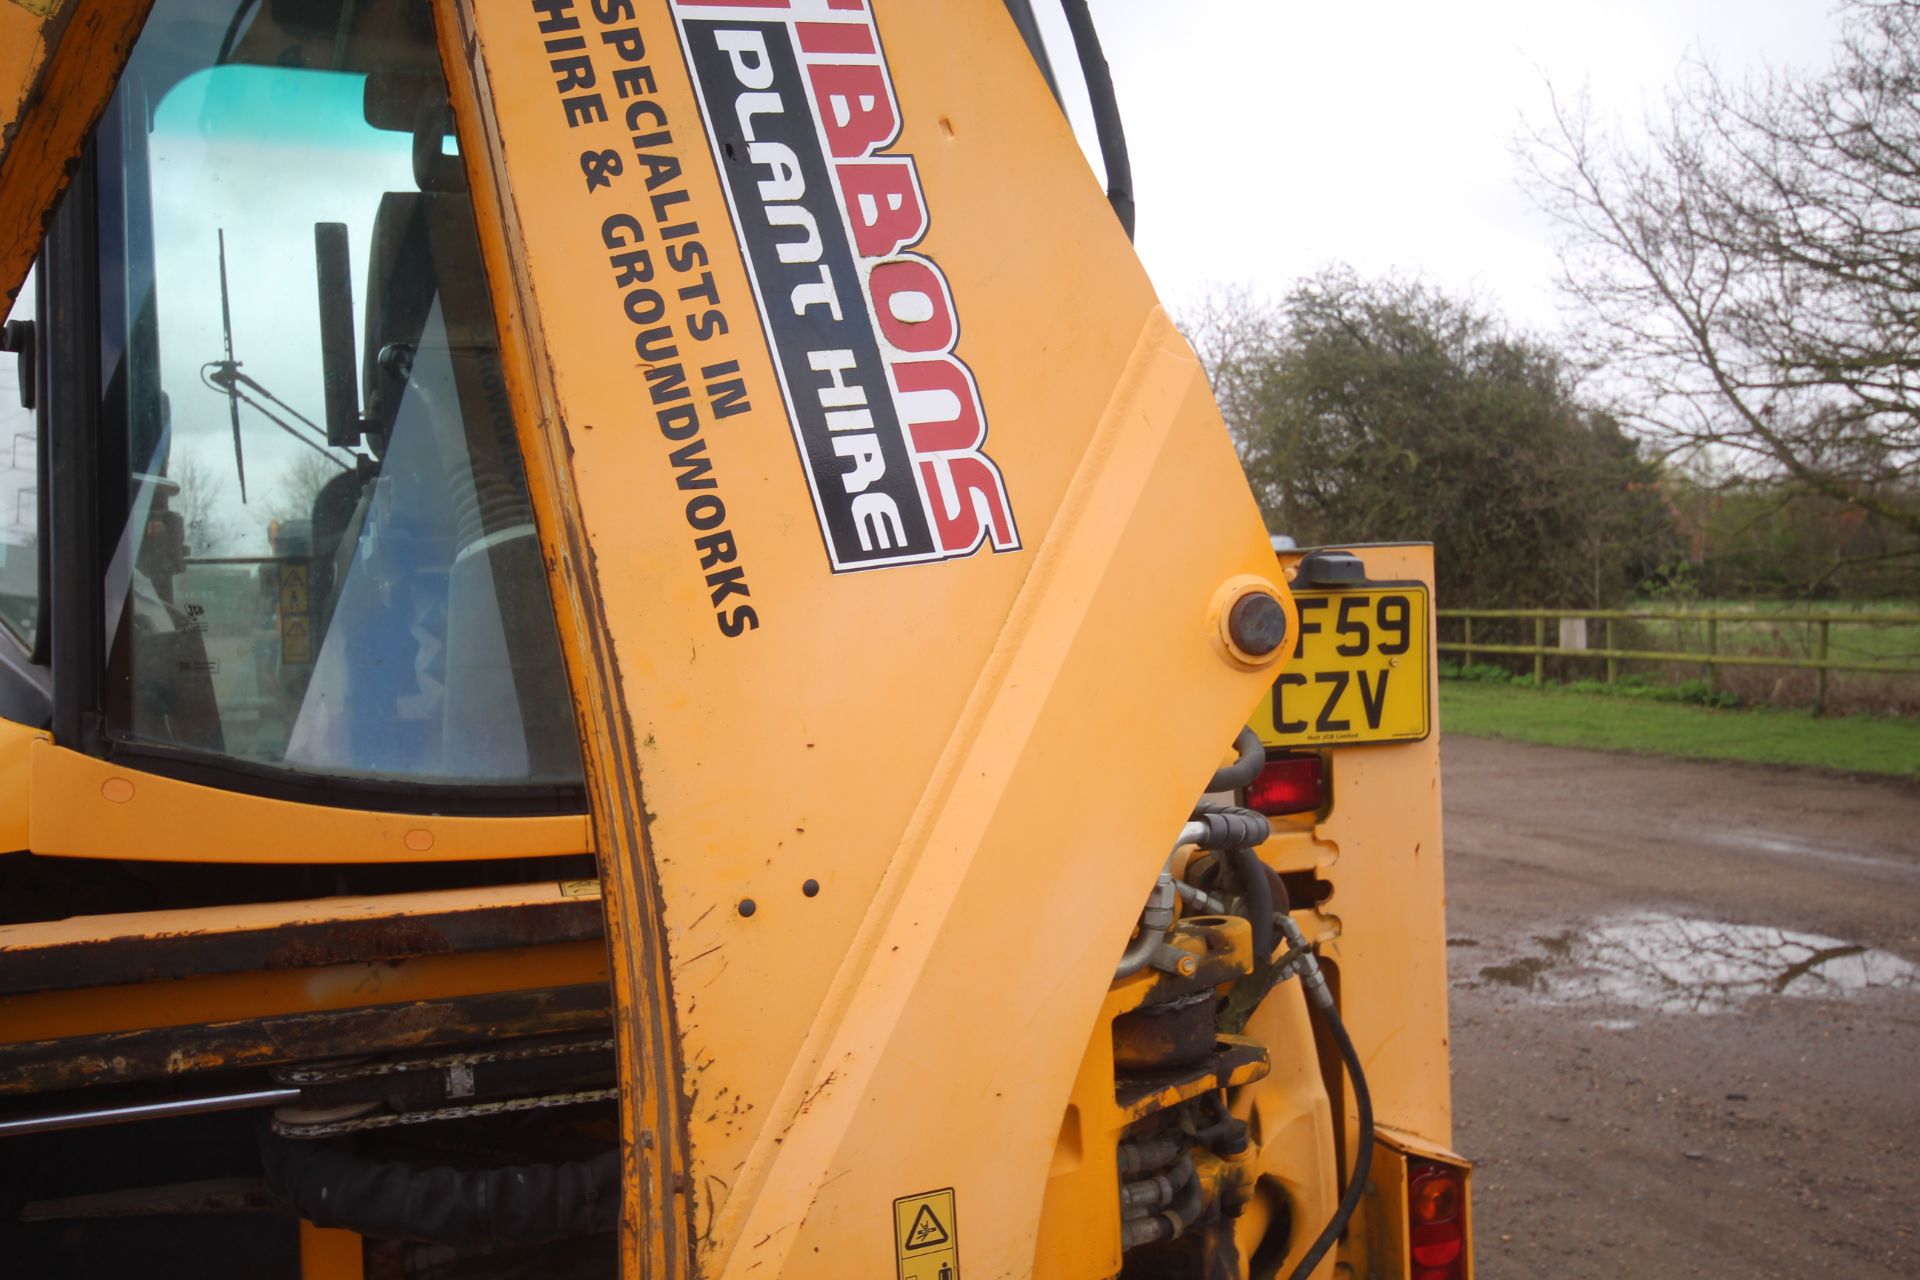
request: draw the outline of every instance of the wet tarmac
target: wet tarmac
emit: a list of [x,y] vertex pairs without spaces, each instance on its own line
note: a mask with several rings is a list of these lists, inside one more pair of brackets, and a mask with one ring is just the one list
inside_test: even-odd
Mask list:
[[1477,1274],[1484,1280],[1716,1277],[1920,1277],[1920,827],[1920,785],[1842,779],[1759,767],[1707,765],[1450,738],[1443,742],[1456,1144],[1476,1161]]
[[1549,1005],[1603,1004],[1649,1013],[1713,1014],[1733,1011],[1751,1000],[1773,997],[1838,1000],[1874,991],[1910,991],[1920,984],[1920,967],[1897,956],[1856,942],[1762,925],[1742,924],[1655,912],[1620,915],[1528,939],[1533,949],[1505,962],[1480,965],[1478,978],[1521,990]]

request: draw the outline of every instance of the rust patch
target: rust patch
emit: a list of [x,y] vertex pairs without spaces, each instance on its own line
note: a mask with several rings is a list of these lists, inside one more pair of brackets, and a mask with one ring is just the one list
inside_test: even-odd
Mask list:
[[[278,921],[242,930],[189,929],[103,936],[35,945],[30,927],[14,931],[14,941],[0,952],[0,996],[135,984],[221,974],[319,967],[349,963],[401,962],[409,958],[591,940],[601,937],[603,926],[598,899],[568,900],[409,914],[400,908],[387,915]],[[312,911],[339,910],[339,903],[313,903]]]
[[605,1031],[611,1020],[608,987],[595,983],[320,1012],[0,1045],[0,1097],[183,1075],[196,1072],[574,1031]]

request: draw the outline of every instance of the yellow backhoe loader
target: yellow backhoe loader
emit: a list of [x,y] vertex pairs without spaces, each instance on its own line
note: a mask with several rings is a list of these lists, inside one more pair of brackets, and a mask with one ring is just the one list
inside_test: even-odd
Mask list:
[[1133,206],[1118,115],[1085,0],[1064,7],[1096,116],[1108,192],[1082,162],[1028,0],[5,0],[0,5],[0,284],[7,306],[0,450],[0,1273],[10,1277],[617,1277],[633,1280],[1468,1280],[1469,1166],[1451,1151],[1430,553],[1408,544],[1273,551],[1198,362],[1158,304],[1128,241]]

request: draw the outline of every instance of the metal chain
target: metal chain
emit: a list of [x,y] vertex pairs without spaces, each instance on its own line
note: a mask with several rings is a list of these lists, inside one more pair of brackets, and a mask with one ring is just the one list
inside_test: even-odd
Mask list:
[[[327,1066],[285,1068],[273,1074],[277,1081],[304,1087],[378,1079],[413,1071],[466,1071],[469,1079],[474,1065],[540,1059],[614,1049],[612,1037],[593,1039],[531,1045],[514,1045],[421,1057]],[[273,1118],[272,1130],[283,1137],[309,1139],[416,1124],[584,1104],[618,1098],[617,1086],[530,1097],[505,1099],[405,1112],[387,1112],[334,1121],[306,1123]]]
[[406,1125],[528,1111],[611,1100],[619,1097],[619,1088],[607,1088],[401,1113],[388,1113],[347,1120],[313,1124],[288,1123],[274,1117],[271,1126],[276,1134],[287,1138],[314,1139]]
[[487,1063],[531,1060],[599,1050],[613,1051],[614,1040],[610,1037],[586,1041],[576,1041],[529,1046],[508,1046],[496,1049],[452,1053],[430,1057],[390,1060],[333,1067],[324,1066],[284,1068],[273,1073],[275,1080],[287,1084],[310,1085],[327,1084],[382,1077],[417,1070],[433,1070]]

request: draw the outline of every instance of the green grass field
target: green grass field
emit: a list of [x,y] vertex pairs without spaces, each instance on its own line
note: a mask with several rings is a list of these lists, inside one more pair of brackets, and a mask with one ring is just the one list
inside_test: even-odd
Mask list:
[[1792,765],[1920,778],[1920,719],[1861,717],[1814,719],[1805,713],[1767,708],[1733,710],[1682,703],[1450,678],[1440,683],[1441,727],[1443,733],[1691,758]]

